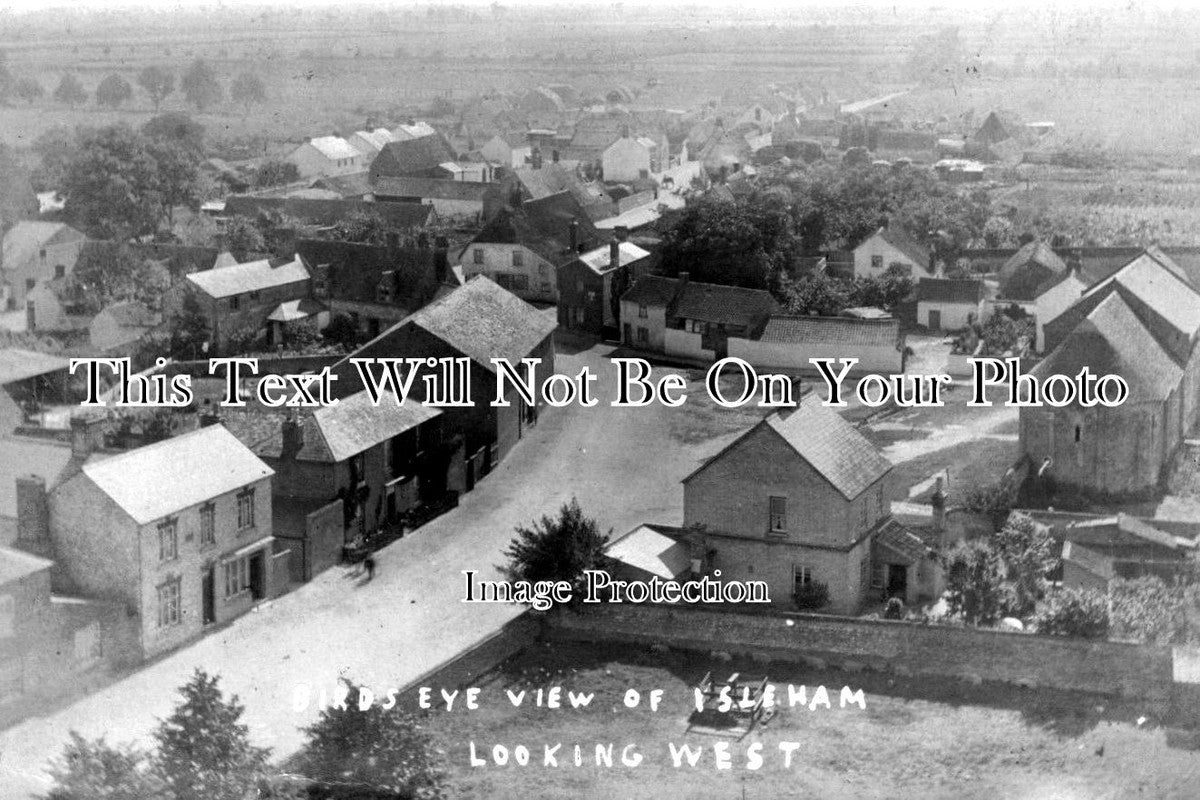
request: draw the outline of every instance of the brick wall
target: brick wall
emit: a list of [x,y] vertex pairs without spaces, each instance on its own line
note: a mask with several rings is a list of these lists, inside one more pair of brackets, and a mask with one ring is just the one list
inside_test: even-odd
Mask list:
[[1172,653],[1171,648],[900,622],[795,614],[754,615],[717,610],[645,605],[601,605],[578,614],[568,613],[552,616],[546,634],[562,639],[658,643],[684,649],[758,655],[787,660],[806,659],[845,667],[866,666],[907,674],[940,676],[1137,697],[1166,706],[1172,694]]

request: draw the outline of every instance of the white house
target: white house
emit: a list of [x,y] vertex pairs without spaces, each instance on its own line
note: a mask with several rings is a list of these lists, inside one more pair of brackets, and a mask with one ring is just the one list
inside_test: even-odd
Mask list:
[[895,266],[917,281],[934,277],[929,250],[896,228],[882,227],[853,248],[854,277],[879,277]]
[[411,121],[399,125],[391,131],[394,141],[401,141],[421,138],[427,136],[434,135],[437,131],[426,122],[422,121]]
[[659,164],[659,146],[654,140],[647,137],[631,137],[625,136],[611,143],[602,153],[601,162],[605,182],[627,182],[649,177]]
[[929,278],[919,282],[917,286],[917,322],[933,331],[957,331],[982,320],[984,307],[985,286],[978,280],[960,279]]
[[296,165],[302,178],[306,179],[347,174],[361,171],[367,168],[367,157],[347,140],[337,136],[326,136],[314,138],[298,147],[287,156],[287,160]]
[[490,139],[480,148],[480,152],[485,159],[491,163],[513,168],[523,167],[532,157],[532,149],[524,132],[516,133],[498,134]]
[[356,131],[346,139],[349,144],[361,152],[365,159],[370,159],[383,149],[384,145],[395,140],[393,134],[385,128],[380,127],[370,131],[364,130]]

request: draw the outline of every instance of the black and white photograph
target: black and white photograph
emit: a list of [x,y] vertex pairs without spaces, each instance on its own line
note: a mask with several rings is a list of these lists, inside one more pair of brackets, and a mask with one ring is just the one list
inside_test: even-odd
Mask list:
[[1114,800],[1200,796],[1200,9],[1186,2],[896,2],[864,0],[0,0],[0,800]]

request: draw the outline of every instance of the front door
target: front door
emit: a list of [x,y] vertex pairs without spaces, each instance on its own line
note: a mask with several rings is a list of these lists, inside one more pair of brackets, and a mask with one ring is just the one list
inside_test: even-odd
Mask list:
[[929,322],[928,326],[930,330],[941,330],[941,315],[940,310],[934,310],[930,309],[928,313],[929,317]]
[[265,577],[265,557],[264,552],[260,550],[252,555],[249,560],[250,593],[253,599],[258,600],[264,598],[266,594]]
[[215,574],[213,568],[209,567],[202,575],[202,622],[206,625],[215,623]]
[[897,597],[903,600],[907,598],[907,568],[905,565],[893,564],[888,564],[887,587],[887,598]]

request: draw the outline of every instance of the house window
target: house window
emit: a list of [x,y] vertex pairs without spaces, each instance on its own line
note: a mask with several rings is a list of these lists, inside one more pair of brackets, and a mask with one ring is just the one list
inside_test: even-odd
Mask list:
[[259,298],[259,291],[251,291],[248,298],[252,301],[257,301]]
[[649,332],[647,328],[643,327],[637,327],[637,342],[640,344],[648,344],[649,338]]
[[26,290],[29,291],[33,290],[36,285],[36,280],[31,278],[25,280]]
[[181,620],[181,580],[177,577],[169,580],[157,587],[158,613],[158,627],[165,627],[179,624]]
[[200,512],[200,544],[202,547],[215,545],[215,506],[212,502],[201,507]]
[[102,645],[100,633],[100,625],[98,621],[94,621],[86,626],[75,631],[73,637],[74,660],[77,668],[84,668],[97,662],[102,656]]
[[638,318],[648,318],[648,310],[647,306],[643,304],[644,305],[639,305],[638,314]]
[[365,451],[352,457],[349,462],[351,487],[356,488],[365,481]]
[[238,512],[238,530],[244,530],[255,526],[254,495],[255,489],[251,488],[238,494],[237,498]]
[[473,260],[475,264],[480,265],[484,263],[484,252],[482,248],[475,248],[473,251]]
[[234,296],[229,299],[229,306],[231,310],[238,310],[240,303],[240,297]]
[[250,579],[249,556],[229,561],[224,564],[224,574],[225,598],[230,599],[244,592],[248,592],[250,588]]
[[39,250],[39,258],[43,260],[47,257],[47,252],[45,248],[43,248]]
[[178,558],[178,535],[176,519],[169,519],[159,524],[157,529],[159,546],[159,562],[169,561]]
[[786,504],[786,498],[779,496],[771,496],[769,499],[769,532],[787,532]]
[[59,264],[55,266],[55,278],[63,278],[65,275],[65,265]]
[[13,595],[0,595],[0,639],[10,637],[14,635],[15,620],[15,601]]
[[522,267],[524,264],[523,252],[518,250],[512,252],[512,265],[515,267]]
[[793,594],[802,588],[811,585],[814,580],[812,567],[807,565],[794,565],[793,570]]
[[883,255],[871,255],[871,268],[874,270],[883,270]]

